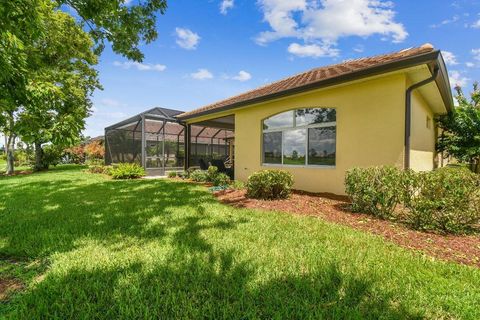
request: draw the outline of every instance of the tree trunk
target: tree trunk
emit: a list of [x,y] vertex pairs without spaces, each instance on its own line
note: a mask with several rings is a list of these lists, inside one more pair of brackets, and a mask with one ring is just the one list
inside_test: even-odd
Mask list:
[[35,158],[34,171],[40,171],[44,169],[45,169],[43,163],[43,150],[40,142],[35,142]]
[[14,139],[10,134],[7,139],[7,136],[6,139],[6,146],[5,144],[7,159],[6,158],[7,162],[6,175],[10,175],[14,173]]

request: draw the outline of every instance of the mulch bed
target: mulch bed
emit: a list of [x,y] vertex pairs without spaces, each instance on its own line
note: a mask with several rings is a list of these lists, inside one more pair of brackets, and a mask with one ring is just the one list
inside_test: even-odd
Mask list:
[[245,198],[245,190],[233,190],[229,190],[214,192],[219,201],[236,207],[269,210],[282,211],[300,215],[316,216],[328,221],[345,225],[381,236],[387,240],[409,249],[418,250],[436,258],[460,263],[473,266],[480,267],[480,235],[468,235],[462,236],[438,234],[412,230],[399,223],[380,219],[366,214],[352,213],[349,209],[349,203],[346,197],[326,193],[320,194],[313,194],[305,192],[295,191],[289,199],[268,201]]

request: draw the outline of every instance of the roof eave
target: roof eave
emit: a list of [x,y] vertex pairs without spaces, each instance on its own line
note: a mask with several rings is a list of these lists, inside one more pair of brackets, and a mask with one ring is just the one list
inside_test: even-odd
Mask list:
[[444,102],[449,110],[453,105],[453,101],[445,65],[442,58],[439,50],[430,52],[396,61],[383,64],[370,68],[356,71],[336,77],[301,86],[283,91],[247,100],[208,110],[198,112],[194,114],[183,116],[181,114],[177,116],[178,119],[187,120],[199,117],[229,110],[249,105],[259,103],[297,94],[338,84],[378,75],[424,64],[435,63],[439,65],[441,75],[437,81],[442,84],[439,86]]

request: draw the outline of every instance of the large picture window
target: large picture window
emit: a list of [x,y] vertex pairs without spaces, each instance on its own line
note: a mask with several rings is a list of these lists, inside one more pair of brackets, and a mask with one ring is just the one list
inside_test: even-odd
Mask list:
[[305,108],[281,113],[265,119],[262,124],[263,128],[263,164],[295,166],[335,166],[336,162],[336,111],[332,108]]

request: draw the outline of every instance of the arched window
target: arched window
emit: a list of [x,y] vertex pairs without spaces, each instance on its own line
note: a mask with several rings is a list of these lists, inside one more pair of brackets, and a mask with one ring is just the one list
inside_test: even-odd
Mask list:
[[336,160],[336,110],[332,108],[306,108],[288,111],[275,115],[263,120],[263,164],[268,165],[305,166],[335,166]]

